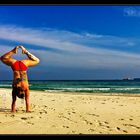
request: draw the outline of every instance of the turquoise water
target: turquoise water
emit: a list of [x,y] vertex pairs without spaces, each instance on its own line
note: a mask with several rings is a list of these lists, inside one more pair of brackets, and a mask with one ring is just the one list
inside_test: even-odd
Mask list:
[[[132,94],[135,93],[139,94],[140,92],[140,81],[138,80],[102,80],[95,80],[89,81],[85,80],[77,81],[68,80],[54,81],[36,80],[37,81],[33,80],[35,81],[29,81],[31,91],[32,90],[39,90],[51,92],[59,91],[64,92],[62,91],[69,92],[78,92],[99,93],[128,93]],[[12,81],[0,81],[0,88],[11,88],[12,86]]]

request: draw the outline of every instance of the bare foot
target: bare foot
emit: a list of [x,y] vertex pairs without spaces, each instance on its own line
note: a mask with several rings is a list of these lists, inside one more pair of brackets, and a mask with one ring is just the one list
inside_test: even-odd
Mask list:
[[22,50],[22,54],[24,54],[28,51],[22,46],[19,46]]
[[33,111],[28,110],[30,111],[26,111],[26,113],[31,113]]
[[15,110],[11,110],[11,113],[15,113],[17,111]]

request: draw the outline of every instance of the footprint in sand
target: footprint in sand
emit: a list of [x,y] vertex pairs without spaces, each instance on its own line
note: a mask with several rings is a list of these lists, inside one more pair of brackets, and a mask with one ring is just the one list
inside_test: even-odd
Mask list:
[[139,129],[140,129],[140,127],[136,125],[130,124],[123,124],[124,126],[128,126],[133,127]]
[[56,127],[56,125],[52,125],[52,127]]
[[92,125],[93,123],[85,119],[83,120],[87,123],[85,124],[89,124]]
[[74,114],[77,113],[73,111],[72,113]]
[[63,128],[69,128],[69,126],[64,126],[63,124]]
[[33,116],[29,117],[21,117],[22,120],[26,120],[34,118]]
[[70,111],[69,113],[68,111],[68,115],[71,115]]
[[106,121],[104,121],[105,124],[110,124]]
[[23,117],[20,118],[23,120],[27,120],[29,118]]
[[123,132],[128,133],[126,130],[123,130]]
[[116,127],[117,130],[120,131],[124,132],[125,133],[129,133],[125,130],[121,130],[121,128],[120,127]]
[[44,108],[43,111],[43,113],[47,114],[47,112]]
[[13,113],[10,117],[14,118],[15,116]]
[[99,115],[88,113],[86,114],[94,116],[99,117]]
[[89,129],[88,131],[92,132],[96,131],[94,129]]
[[130,118],[129,120],[132,121],[134,120]]
[[104,122],[100,122],[99,120],[99,126],[103,126],[104,127],[109,128],[111,127],[105,124],[109,124],[109,123],[105,121]]
[[34,123],[28,121],[26,121],[35,117],[32,116],[30,117],[21,117],[21,119],[25,121],[27,124],[34,125]]
[[118,119],[122,121],[125,119],[121,118],[122,119]]
[[115,128],[120,131],[121,129],[118,127]]
[[79,135],[82,135],[84,133],[79,133]]
[[47,111],[45,110],[43,110],[38,113],[42,114],[47,114]]
[[77,132],[72,130],[72,131],[70,132],[75,133]]
[[28,124],[33,125],[35,124],[31,122],[27,122]]
[[45,114],[47,114],[47,111],[44,111]]
[[106,128],[110,128],[110,126],[105,126]]
[[54,111],[55,111],[55,108],[47,108]]
[[72,100],[69,100],[69,102],[72,102]]

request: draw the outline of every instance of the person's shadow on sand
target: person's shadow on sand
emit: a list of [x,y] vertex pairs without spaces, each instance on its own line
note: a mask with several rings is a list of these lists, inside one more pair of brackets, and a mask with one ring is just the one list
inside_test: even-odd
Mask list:
[[0,108],[0,112],[11,112],[11,109],[5,108]]

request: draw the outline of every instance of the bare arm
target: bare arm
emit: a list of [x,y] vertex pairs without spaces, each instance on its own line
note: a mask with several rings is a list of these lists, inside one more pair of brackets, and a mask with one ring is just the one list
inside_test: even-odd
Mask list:
[[19,48],[17,45],[16,47],[2,56],[1,57],[1,61],[5,64],[9,66],[12,66],[10,65],[16,61],[16,60],[12,58],[12,55],[17,53],[17,49]]
[[28,59],[22,61],[28,66],[32,66],[36,65],[40,62],[39,58],[38,58],[34,55],[32,54],[28,51],[22,46],[19,47],[22,49],[22,53],[27,55]]
[[39,59],[28,51],[26,50],[25,54],[27,55],[30,60],[39,62]]

